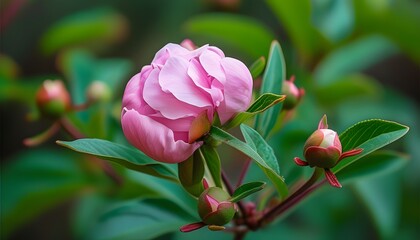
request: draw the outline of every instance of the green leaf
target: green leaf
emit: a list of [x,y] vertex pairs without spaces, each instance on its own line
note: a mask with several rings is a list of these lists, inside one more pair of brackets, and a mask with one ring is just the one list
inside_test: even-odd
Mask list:
[[392,55],[397,51],[395,45],[385,38],[376,35],[372,35],[357,40],[336,50],[325,57],[316,68],[314,73],[315,82],[321,86],[325,86],[330,84],[346,75],[359,72]]
[[253,79],[255,79],[260,76],[263,72],[265,67],[266,61],[264,57],[261,57],[257,59],[249,68],[250,71]]
[[258,98],[245,112],[241,112],[239,113],[230,121],[224,126],[225,129],[229,129],[237,126],[256,115],[261,113],[281,102],[285,100],[285,95],[280,95],[269,93],[265,93]]
[[312,1],[312,19],[315,26],[329,39],[333,42],[337,42],[345,38],[350,35],[353,29],[354,23],[354,16],[352,4],[349,0],[342,0],[338,1],[332,0],[328,0],[326,1]]
[[1,203],[0,220],[2,225],[1,230],[1,238],[7,239],[10,234],[21,226],[47,210],[52,208],[63,202],[80,194],[87,189],[92,187],[92,176],[88,176],[83,170],[72,154],[68,154],[52,149],[33,149],[30,151],[25,151],[10,159],[10,164],[1,167],[1,176],[0,187],[2,194],[0,194]]
[[230,201],[235,202],[237,202],[246,197],[252,194],[261,190],[265,187],[266,183],[264,182],[251,182],[242,185],[235,190],[231,197]]
[[381,175],[374,178],[364,179],[353,184],[353,187],[358,196],[366,208],[367,212],[371,215],[373,222],[379,233],[378,235],[380,239],[391,239],[395,237],[395,234],[401,221],[400,219],[401,213],[401,196],[403,196],[401,185],[402,185],[400,175]]
[[99,239],[103,240],[108,239],[154,239],[168,233],[178,231],[181,226],[198,220],[190,215],[168,199],[161,199],[147,199],[125,202],[104,213],[100,218],[96,225],[92,228],[90,234],[86,239]]
[[287,186],[282,176],[281,176],[266,163],[265,161],[252,147],[219,128],[213,126],[209,133],[210,137],[217,141],[222,142],[234,148],[248,156],[252,158],[274,185],[279,193],[283,198],[287,196],[288,192]]
[[176,173],[169,167],[150,158],[138,150],[122,145],[105,140],[84,138],[86,139],[80,139],[73,141],[57,141],[58,144],[78,152],[93,155],[106,160],[117,163],[129,169],[130,169],[147,174],[177,182],[178,180]]
[[41,42],[41,48],[44,53],[51,54],[65,48],[83,45],[89,45],[93,47],[99,47],[102,45],[113,43],[121,39],[127,28],[127,24],[125,19],[121,15],[110,9],[103,8],[79,12],[65,17],[53,25],[43,36]]
[[269,29],[259,22],[253,19],[244,16],[224,14],[217,13],[219,14],[211,13],[213,14],[203,14],[187,21],[185,28],[188,33],[204,37],[208,41],[210,39],[221,40],[231,45],[241,51],[248,54],[254,59],[267,54],[270,43],[274,37],[273,33]]
[[240,127],[242,133],[247,144],[257,152],[264,160],[267,165],[277,173],[280,174],[280,171],[277,159],[275,155],[274,151],[271,146],[267,143],[259,133],[250,127],[246,125],[242,124]]
[[391,143],[405,135],[409,129],[408,127],[395,122],[375,119],[360,122],[345,130],[339,137],[343,148],[343,152],[357,148],[362,148],[363,152],[354,156],[346,158],[339,162],[332,170],[335,174],[351,164],[370,153]]
[[342,170],[337,174],[337,178],[342,182],[348,182],[363,178],[368,178],[374,177],[378,175],[387,174],[396,171],[400,169],[408,163],[408,157],[400,153],[392,151],[379,150],[368,155],[362,158],[358,161],[350,165]]
[[204,160],[199,150],[196,150],[188,159],[182,162],[178,163],[178,173],[179,179],[183,187],[190,193],[194,196],[198,197],[204,189],[202,182],[205,171]]
[[216,186],[222,188],[221,173],[221,164],[219,156],[215,148],[208,144],[203,144],[203,145],[200,149],[200,151],[203,156],[205,160],[210,173],[214,182]]
[[368,76],[360,74],[353,74],[345,77],[341,77],[332,83],[325,86],[319,86],[315,92],[318,100],[323,104],[329,106],[336,106],[347,100],[363,97],[377,97],[381,94],[382,86],[373,79]]
[[318,30],[316,29],[311,20],[311,0],[290,1],[266,0],[267,4],[275,14],[281,24],[286,30],[292,41],[294,46],[296,46],[304,59],[314,58],[317,54],[323,51],[326,47],[326,42]]
[[[260,94],[269,93],[280,94],[282,90],[282,84],[286,77],[286,71],[285,62],[282,50],[278,42],[274,40],[271,45],[267,66],[263,76],[262,85],[260,90]],[[281,105],[277,105],[256,118],[255,126],[257,130],[261,133],[263,137],[267,137],[271,130],[274,126],[281,109]]]

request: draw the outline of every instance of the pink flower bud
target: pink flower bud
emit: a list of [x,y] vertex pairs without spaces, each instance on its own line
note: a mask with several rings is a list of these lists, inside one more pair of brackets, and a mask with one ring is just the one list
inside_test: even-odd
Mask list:
[[36,94],[36,102],[39,109],[41,113],[45,116],[52,118],[57,118],[64,114],[64,113],[70,109],[71,105],[71,99],[69,94],[67,90],[62,81],[58,80],[45,80],[42,85],[38,90]]
[[337,133],[335,131],[328,129],[319,129],[314,132],[307,140],[304,147],[304,155],[306,160],[311,167],[331,168],[336,164],[340,157],[342,151],[342,147]]
[[202,192],[198,200],[198,211],[201,218],[204,223],[210,225],[214,225],[221,226],[226,224],[232,220],[236,212],[236,208],[235,204],[229,201],[230,197],[229,194],[222,189],[217,187],[211,187]]
[[130,79],[126,87],[123,98],[121,123],[125,135],[129,142],[150,157],[160,162],[177,163],[184,161],[197,149],[204,143],[200,140],[208,131],[216,113],[223,124],[230,120],[234,115],[247,109],[250,103],[252,95],[252,77],[247,67],[240,61],[232,58],[226,57],[220,49],[215,47],[206,45],[196,49],[192,42],[188,41],[182,45],[175,44],[168,44],[158,51],[150,65],[144,66],[140,72]]
[[334,174],[330,169],[334,167],[338,162],[347,157],[353,156],[358,154],[362,152],[360,148],[347,151],[342,154],[342,146],[338,135],[335,131],[328,129],[327,118],[325,114],[318,124],[318,129],[308,138],[304,146],[304,153],[305,161],[297,157],[294,158],[295,163],[300,166],[306,166],[323,168],[327,179],[330,184],[335,187],[341,187],[341,185]]
[[304,94],[304,90],[302,89],[298,89],[296,85],[294,83],[295,78],[293,75],[290,80],[283,81],[282,90],[282,94],[287,96],[283,103],[283,108],[287,110],[290,110],[296,107],[300,101]]

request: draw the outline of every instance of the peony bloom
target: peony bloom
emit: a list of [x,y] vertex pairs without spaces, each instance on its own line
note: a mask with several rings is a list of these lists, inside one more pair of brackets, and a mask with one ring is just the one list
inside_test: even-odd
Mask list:
[[241,62],[233,58],[226,57],[219,48],[206,45],[197,49],[185,48],[177,44],[170,43],[157,52],[151,64],[143,67],[140,73],[131,78],[126,87],[123,98],[123,105],[121,121],[124,134],[130,143],[155,160],[170,163],[176,163],[186,160],[195,150],[201,146],[202,142],[197,140],[208,131],[216,113],[219,117],[222,125],[239,112],[245,111],[250,104],[252,92],[252,77],[246,66]]
[[323,168],[327,179],[330,184],[335,187],[341,187],[341,185],[334,174],[330,169],[334,167],[338,162],[347,157],[353,156],[358,154],[362,152],[362,149],[359,148],[347,151],[343,153],[342,150],[342,146],[338,135],[334,130],[328,129],[327,118],[325,114],[319,123],[318,128],[307,140],[304,146],[304,153],[305,161],[297,157],[294,158],[295,163],[300,166],[306,166]]

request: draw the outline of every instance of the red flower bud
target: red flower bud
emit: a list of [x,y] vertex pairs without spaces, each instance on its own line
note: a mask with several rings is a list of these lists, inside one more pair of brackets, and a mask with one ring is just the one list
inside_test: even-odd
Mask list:
[[48,117],[53,118],[58,118],[71,108],[71,99],[69,94],[62,81],[58,80],[45,80],[42,85],[39,89],[36,94],[36,102],[39,109],[42,114]]
[[202,192],[198,200],[198,211],[201,218],[204,223],[210,225],[216,225],[221,226],[226,224],[232,220],[236,212],[236,208],[235,204],[229,201],[230,197],[229,194],[222,189],[217,187],[211,187]]

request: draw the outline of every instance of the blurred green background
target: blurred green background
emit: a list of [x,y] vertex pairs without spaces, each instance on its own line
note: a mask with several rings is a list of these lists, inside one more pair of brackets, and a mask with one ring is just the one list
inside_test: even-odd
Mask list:
[[[106,0],[101,1],[3,0],[0,4],[0,72],[1,162],[1,235],[6,239],[139,239],[147,232],[151,238],[170,239],[230,239],[232,235],[201,230],[188,234],[178,233],[176,229],[194,218],[194,202],[181,189],[154,178],[131,172],[115,166],[124,178],[123,186],[117,186],[83,156],[55,146],[55,139],[71,140],[68,135],[61,132],[42,145],[34,148],[24,147],[22,139],[41,133],[52,123],[42,117],[34,121],[26,121],[28,114],[36,115],[35,92],[44,79],[61,79],[66,82],[75,103],[84,103],[86,89],[93,80],[104,81],[113,91],[113,100],[99,104],[85,111],[68,117],[88,137],[102,138],[124,143],[119,124],[119,106],[125,83],[144,65],[150,63],[156,51],[169,42],[178,43],[189,37],[198,45],[209,44],[218,46],[229,56],[239,58],[248,65],[261,56],[267,57],[271,41],[277,39],[280,43],[286,58],[287,76],[296,75],[296,85],[305,88],[307,93],[293,120],[269,140],[277,153],[282,171],[290,184],[310,173],[293,166],[292,157],[299,156],[306,137],[312,132],[323,113],[328,113],[330,125],[340,133],[355,122],[371,118],[380,118],[396,121],[411,127],[410,133],[389,148],[405,153],[399,157],[409,159],[406,165],[388,173],[349,181],[342,190],[325,188],[303,203],[286,217],[264,230],[247,235],[247,239],[269,238],[302,239],[415,239],[420,237],[420,148],[420,111],[420,2],[413,0],[337,0],[267,1],[237,0],[166,1]],[[167,203],[168,208],[177,213],[183,211],[191,213],[188,217],[160,212],[150,199],[183,199]],[[169,219],[165,226],[153,226],[143,212]],[[234,172],[238,157],[222,159],[225,168]],[[248,179],[258,180],[262,173],[257,169],[251,169]],[[153,229],[165,228],[163,236],[153,235]]]

